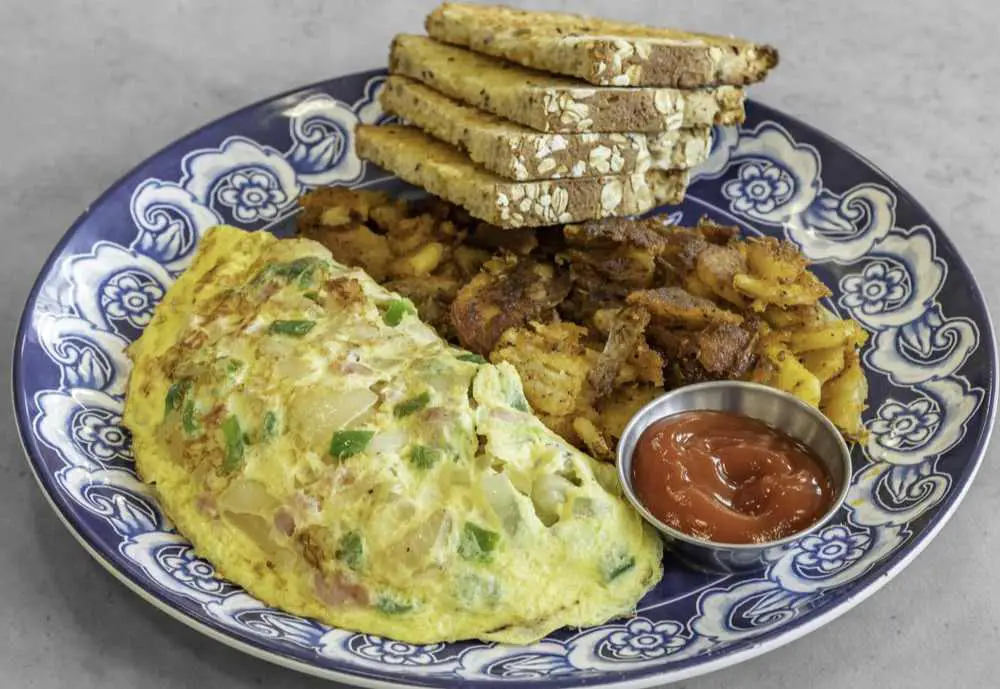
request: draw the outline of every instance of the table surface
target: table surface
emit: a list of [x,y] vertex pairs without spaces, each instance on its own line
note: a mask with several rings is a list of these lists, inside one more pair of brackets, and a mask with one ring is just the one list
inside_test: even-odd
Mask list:
[[[63,232],[94,198],[134,164],[187,132],[231,110],[292,87],[383,64],[392,34],[417,31],[433,2],[209,1],[1,0],[0,10],[0,229],[8,239],[0,256],[0,317],[12,342],[19,312],[38,268]],[[780,47],[783,65],[752,96],[817,126],[871,158],[919,199],[944,227],[980,280],[990,304],[1000,304],[1000,253],[987,211],[1000,178],[1000,148],[993,124],[1000,107],[1000,53],[993,44],[1000,8],[993,0],[908,1],[857,0],[817,3],[673,0],[669,2],[535,2],[531,5],[615,13],[624,18],[751,37]],[[0,686],[87,689],[262,686],[314,688],[335,686],[253,659],[205,638],[141,601],[91,560],[51,512],[30,476],[11,420],[0,427]],[[994,445],[962,508],[918,559],[872,599],[806,638],[736,667],[678,684],[686,689],[790,687],[993,687],[1000,662],[1000,598],[991,590],[1000,561],[1000,530],[991,525],[1000,493],[999,448]]]

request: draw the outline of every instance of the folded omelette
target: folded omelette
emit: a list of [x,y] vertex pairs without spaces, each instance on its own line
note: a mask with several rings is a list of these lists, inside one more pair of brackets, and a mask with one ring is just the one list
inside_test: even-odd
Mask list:
[[221,573],[268,604],[339,627],[420,643],[474,638],[514,643],[529,643],[558,628],[590,626],[631,612],[640,598],[662,576],[660,540],[620,496],[613,467],[594,461],[548,430],[530,411],[514,369],[453,348],[417,318],[412,304],[379,286],[364,272],[339,265],[319,243],[218,226],[205,234],[193,263],[168,292],[147,329],[129,351],[134,363],[123,417],[132,434],[138,471],[155,488],[161,504],[178,528]]

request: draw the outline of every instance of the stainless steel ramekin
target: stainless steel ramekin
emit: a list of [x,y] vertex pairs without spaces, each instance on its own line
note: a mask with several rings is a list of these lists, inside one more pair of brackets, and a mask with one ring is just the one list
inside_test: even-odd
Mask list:
[[[850,483],[851,469],[850,451],[838,430],[821,412],[789,394],[763,385],[737,381],[719,381],[684,386],[653,400],[636,413],[625,428],[617,449],[617,471],[625,495],[642,516],[662,534],[669,547],[683,560],[694,567],[715,572],[731,573],[759,569],[766,564],[765,551],[785,545],[819,529],[834,517],[844,503]],[[806,529],[781,539],[757,544],[725,544],[695,537],[668,526],[649,512],[633,490],[632,462],[637,443],[645,430],[654,422],[677,413],[697,410],[710,410],[737,413],[759,420],[801,442],[813,451],[828,472],[832,482],[834,500],[830,507],[818,521]]]

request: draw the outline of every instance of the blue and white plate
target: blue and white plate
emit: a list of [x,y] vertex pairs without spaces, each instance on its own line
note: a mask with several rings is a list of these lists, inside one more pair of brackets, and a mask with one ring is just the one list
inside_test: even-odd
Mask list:
[[154,307],[191,258],[202,232],[218,223],[290,233],[299,195],[319,185],[401,186],[353,154],[352,127],[387,120],[376,101],[384,73],[371,72],[344,77],[269,99],[208,125],[140,164],[91,206],[55,248],[31,292],[18,333],[13,376],[17,418],[28,459],[48,500],[88,552],[132,590],[172,616],[225,643],[297,670],[364,686],[597,686],[642,687],[693,676],[747,659],[801,636],[858,604],[906,566],[940,529],[967,491],[983,456],[997,404],[997,362],[993,332],[981,292],[950,241],[922,208],[881,171],[816,130],[762,105],[751,102],[744,127],[719,130],[712,157],[701,167],[683,206],[663,210],[678,222],[693,223],[703,215],[742,227],[748,233],[782,236],[798,244],[834,293],[829,306],[862,324],[871,335],[863,354],[871,385],[868,445],[855,448],[853,482],[844,512],[820,532],[773,552],[767,570],[755,575],[715,576],[690,571],[668,558],[665,577],[631,618],[588,629],[566,630],[525,648],[469,643],[417,646],[337,629],[266,606],[216,575],[166,519],[153,496],[136,477],[128,432],[120,424],[129,364],[124,350],[149,322]]

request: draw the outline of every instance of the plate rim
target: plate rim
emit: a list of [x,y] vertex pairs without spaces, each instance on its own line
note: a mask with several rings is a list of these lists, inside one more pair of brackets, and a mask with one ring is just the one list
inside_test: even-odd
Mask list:
[[[192,137],[227,120],[282,99],[329,87],[331,82],[385,74],[384,67],[343,74],[293,88],[260,99],[215,118],[178,136],[124,172],[79,214],[45,257],[29,289],[18,320],[11,356],[11,393],[15,424],[23,455],[47,503],[84,550],[128,589],[171,618],[227,646],[273,664],[324,679],[374,689],[437,686],[405,674],[395,681],[309,663],[267,648],[264,643],[245,640],[174,607],[169,601],[160,598],[103,555],[91,541],[89,530],[76,523],[54,499],[50,487],[36,465],[39,461],[29,447],[33,444],[25,430],[32,427],[29,411],[17,394],[24,384],[19,371],[32,308],[54,263],[95,207],[122,188],[133,175]],[[765,631],[742,647],[719,656],[668,670],[653,668],[636,671],[637,676],[592,683],[604,689],[640,689],[685,680],[729,667],[784,646],[837,619],[872,596],[909,565],[935,539],[960,506],[982,467],[995,427],[1000,395],[1000,361],[993,318],[978,278],[942,226],[910,192],[875,163],[835,137],[785,111],[753,99],[747,99],[757,107],[780,116],[847,153],[892,184],[895,193],[908,201],[951,247],[958,266],[970,279],[973,299],[981,305],[984,317],[980,342],[988,345],[989,390],[986,396],[985,422],[970,453],[973,464],[963,485],[946,506],[930,517],[926,527],[884,572],[825,611],[788,628],[781,627]],[[526,682],[514,681],[509,686],[525,686]],[[552,683],[543,679],[526,683]],[[455,683],[464,681],[456,676]],[[576,679],[589,684],[585,678]]]

